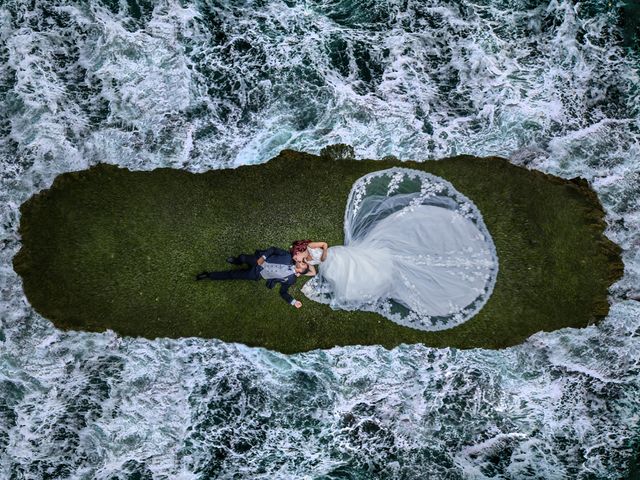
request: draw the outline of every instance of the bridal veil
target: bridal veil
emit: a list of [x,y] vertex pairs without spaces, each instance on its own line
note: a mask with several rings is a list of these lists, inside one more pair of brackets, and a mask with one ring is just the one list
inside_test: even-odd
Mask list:
[[494,244],[477,207],[445,180],[425,172],[403,168],[393,168],[368,174],[356,181],[348,197],[344,225],[345,245],[330,247],[326,261],[320,265],[319,274],[306,283],[302,290],[312,300],[329,304],[336,309],[374,311],[402,325],[423,330],[442,330],[461,324],[477,313],[485,304],[492,292],[498,271],[498,262]]

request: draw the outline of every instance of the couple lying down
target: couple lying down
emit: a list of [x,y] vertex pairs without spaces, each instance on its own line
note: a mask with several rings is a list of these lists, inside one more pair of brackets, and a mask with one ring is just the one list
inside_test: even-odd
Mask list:
[[355,182],[348,199],[344,223],[345,245],[328,246],[326,242],[296,241],[288,251],[275,247],[257,251],[252,255],[241,255],[227,259],[228,263],[244,265],[243,269],[219,272],[203,272],[197,276],[197,280],[266,279],[269,288],[281,283],[280,294],[285,301],[298,308],[303,304],[287,292],[301,274],[313,277],[300,289],[309,299],[328,304],[335,309],[374,311],[402,325],[423,330],[440,330],[453,327],[469,319],[482,308],[491,294],[498,271],[498,261],[493,241],[477,207],[445,180],[422,171],[403,168],[393,168],[365,175]]
[[231,264],[245,266],[241,269],[223,271],[203,272],[197,275],[196,280],[210,279],[215,280],[253,280],[266,279],[267,288],[273,288],[276,284],[280,283],[280,296],[288,303],[298,308],[302,306],[301,302],[293,298],[288,292],[289,287],[294,284],[299,275],[316,276],[315,266],[326,259],[328,247],[327,242],[312,242],[308,240],[300,240],[293,243],[288,252],[276,247],[271,247],[265,250],[257,250],[253,255],[247,254],[241,254],[236,257],[229,257],[225,260]]

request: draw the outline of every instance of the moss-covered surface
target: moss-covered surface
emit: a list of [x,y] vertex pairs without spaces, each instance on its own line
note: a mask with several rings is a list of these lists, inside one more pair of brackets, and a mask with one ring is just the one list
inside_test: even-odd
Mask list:
[[[36,195],[23,205],[20,231],[24,245],[13,261],[15,270],[22,276],[26,295],[36,310],[61,328],[94,331],[111,329],[123,335],[154,337],[202,336],[289,352],[354,344],[380,344],[387,347],[419,342],[432,346],[499,348],[518,344],[536,331],[588,325],[608,314],[607,288],[623,273],[618,247],[603,236],[603,213],[597,197],[584,180],[566,180],[512,165],[502,158],[459,157],[438,161],[416,162],[335,160],[287,150],[267,164],[195,174],[169,168],[137,173],[105,164],[59,176],[51,188]],[[273,245],[287,247],[293,239],[310,238],[340,245],[343,239],[343,217],[347,196],[354,181],[365,173],[400,165],[430,172],[446,179],[478,205],[496,245],[500,268],[494,292],[481,313],[459,327],[439,332],[424,332],[403,327],[373,313],[336,311],[306,299],[299,291],[303,278],[291,291],[304,305],[297,311],[261,282],[195,282],[194,275],[203,270],[226,269],[225,257]]]

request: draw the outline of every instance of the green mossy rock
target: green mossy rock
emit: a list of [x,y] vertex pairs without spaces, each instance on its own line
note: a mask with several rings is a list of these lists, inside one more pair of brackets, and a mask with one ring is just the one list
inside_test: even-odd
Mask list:
[[[21,206],[22,248],[14,259],[14,268],[22,277],[26,296],[37,311],[60,328],[93,331],[113,330],[123,335],[153,338],[197,336],[264,347],[287,353],[352,344],[380,344],[386,347],[418,342],[437,347],[500,348],[518,344],[537,331],[587,326],[608,314],[607,289],[623,272],[619,248],[604,236],[604,214],[596,195],[582,179],[567,180],[512,165],[504,159],[464,156],[438,161],[414,162],[334,159],[285,150],[266,164],[195,174],[173,169],[134,172],[106,164],[58,176],[50,189],[35,195]],[[307,299],[299,291],[303,278],[290,290],[304,305],[297,311],[261,282],[195,282],[194,275],[203,270],[226,269],[225,257],[273,245],[286,248],[293,239],[308,238],[327,241],[330,245],[342,243],[344,207],[353,182],[366,173],[395,166],[420,169],[445,178],[479,207],[497,248],[500,267],[494,292],[482,311],[462,326],[439,332],[425,332],[403,327],[373,313],[337,311]]]

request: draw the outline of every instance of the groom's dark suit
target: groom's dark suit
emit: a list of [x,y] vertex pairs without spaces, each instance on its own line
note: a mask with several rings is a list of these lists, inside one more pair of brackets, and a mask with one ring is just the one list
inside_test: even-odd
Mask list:
[[[258,280],[265,277],[261,274],[265,267],[257,264],[259,258],[264,257],[266,263],[278,265],[290,266],[294,264],[291,254],[286,251],[276,247],[271,247],[265,250],[256,250],[254,255],[242,254],[235,258],[238,260],[234,263],[245,264],[249,267],[242,269],[223,271],[208,272],[207,277],[212,280],[230,280],[234,279],[247,280]],[[280,296],[288,303],[293,305],[296,301],[288,292],[289,287],[294,284],[297,278],[294,272],[275,278],[268,278],[266,282],[266,286],[271,289],[280,282]]]

